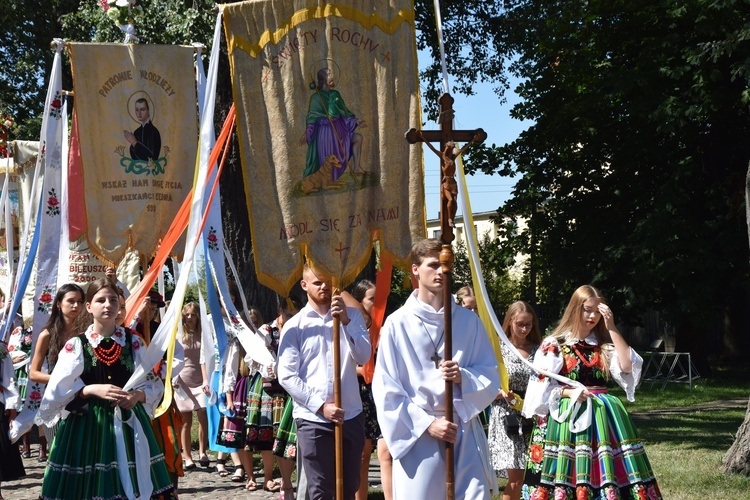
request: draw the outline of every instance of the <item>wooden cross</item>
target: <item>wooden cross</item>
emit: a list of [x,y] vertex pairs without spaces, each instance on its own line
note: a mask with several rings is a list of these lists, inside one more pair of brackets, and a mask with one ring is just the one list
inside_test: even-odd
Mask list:
[[[453,130],[452,125],[454,114],[453,108],[454,98],[448,93],[443,93],[438,100],[439,106],[438,122],[441,126],[441,130],[429,131],[418,130],[414,128],[409,129],[404,136],[411,145],[423,141],[441,160],[441,202],[440,206],[441,234],[440,240],[445,244],[450,244],[454,238],[453,230],[457,199],[457,187],[455,179],[455,160],[471,143],[481,144],[487,137],[486,132],[481,128],[474,130]],[[458,151],[454,151],[455,142],[463,142],[467,143]],[[431,143],[439,142],[440,146],[438,151]]]
[[[454,115],[453,104],[455,99],[448,93],[443,93],[438,100],[440,110],[438,119],[441,129],[436,131],[423,131],[412,128],[406,132],[405,137],[410,144],[424,142],[441,160],[440,214],[442,250],[440,254],[441,267],[444,277],[443,283],[444,327],[445,336],[444,355],[446,360],[452,360],[452,301],[451,288],[454,257],[451,243],[454,239],[453,228],[457,202],[457,185],[455,179],[456,159],[471,143],[482,143],[488,136],[481,128],[472,131],[464,130],[453,130],[452,125]],[[454,445],[446,442],[446,484],[447,500],[454,500],[455,494]],[[445,417],[449,422],[453,422],[453,382],[445,381]],[[459,152],[454,149],[456,141],[467,143]],[[436,353],[431,359],[439,366],[439,358]],[[441,147],[438,151],[431,142],[439,142]]]

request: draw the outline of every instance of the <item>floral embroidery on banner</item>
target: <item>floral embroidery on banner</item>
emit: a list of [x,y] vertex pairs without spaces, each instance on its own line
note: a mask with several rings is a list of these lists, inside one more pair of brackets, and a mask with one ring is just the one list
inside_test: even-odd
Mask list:
[[50,105],[49,116],[56,119],[60,119],[62,112],[62,93],[60,90],[56,90],[55,95]]
[[42,292],[39,297],[37,311],[44,313],[49,313],[51,309],[52,303],[54,298],[53,295],[55,290],[53,285],[47,284],[43,286]]
[[42,395],[42,389],[40,383],[32,382],[27,392],[26,405],[27,409],[31,411],[35,411],[39,409],[41,403]]
[[47,201],[47,207],[46,214],[51,217],[58,216],[60,215],[60,203],[57,197],[57,193],[53,187],[48,193],[49,197]]
[[218,243],[218,238],[216,235],[216,229],[212,226],[210,226],[209,231],[207,238],[207,245],[210,250],[215,252],[219,250]]

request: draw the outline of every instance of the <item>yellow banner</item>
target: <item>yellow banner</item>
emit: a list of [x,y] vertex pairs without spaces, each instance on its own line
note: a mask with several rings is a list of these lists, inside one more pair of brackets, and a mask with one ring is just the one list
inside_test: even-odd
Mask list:
[[229,48],[235,102],[238,107],[238,129],[256,267],[260,282],[285,295],[300,275],[305,252],[316,264],[346,285],[366,265],[375,238],[399,261],[405,262],[413,241],[426,235],[421,148],[410,146],[404,138],[406,129],[420,126],[420,118],[413,4],[408,0],[352,0],[312,6],[310,1],[269,0],[224,5],[224,22]]
[[[102,261],[118,263],[130,248],[147,255],[153,254],[161,237],[167,230],[191,188],[197,147],[197,110],[192,47],[137,44],[98,44],[75,43],[68,45],[73,69],[76,107],[83,173],[89,247]],[[182,247],[173,249],[176,255],[182,255]]]

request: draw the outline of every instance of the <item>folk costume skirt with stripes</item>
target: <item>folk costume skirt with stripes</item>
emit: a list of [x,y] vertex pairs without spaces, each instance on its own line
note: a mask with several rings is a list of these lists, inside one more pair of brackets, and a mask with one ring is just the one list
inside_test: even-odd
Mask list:
[[297,451],[296,424],[293,415],[293,401],[291,397],[286,396],[281,419],[276,434],[273,445],[273,452],[276,456],[287,459],[295,460],[297,456]]
[[[595,394],[592,399],[594,414],[592,424],[582,432],[572,433],[568,422],[574,415],[561,424],[550,417],[537,417],[529,448],[522,498],[536,500],[561,499],[641,499],[658,500],[662,498],[642,441],[638,437],[633,423],[619,399],[605,392]],[[571,404],[570,398],[563,398],[560,402],[560,413],[564,413]]]
[[263,379],[260,373],[256,373],[251,382],[247,395],[247,414],[245,426],[246,436],[246,450],[253,451],[273,450],[274,438],[284,412],[285,392],[267,392],[263,387]]
[[[40,499],[85,499],[102,498],[110,500],[127,500],[118,471],[119,467],[128,467],[134,487],[137,491],[137,480],[135,476],[135,467],[133,429],[123,424],[128,460],[126,464],[118,463],[114,427],[114,413],[111,402],[92,397],[89,402],[89,408],[87,412],[71,413],[59,426],[49,456]],[[151,481],[153,485],[152,499],[173,488],[162,453],[153,433],[151,420],[139,402],[132,410],[123,410],[123,419],[129,419],[130,411],[134,412],[145,432],[151,457]]]
[[234,414],[230,416],[222,414],[220,419],[219,430],[216,440],[217,444],[228,448],[239,449],[243,448],[246,444],[245,433],[245,421],[247,413],[247,402],[249,381],[249,377],[238,377],[232,395],[234,407]]

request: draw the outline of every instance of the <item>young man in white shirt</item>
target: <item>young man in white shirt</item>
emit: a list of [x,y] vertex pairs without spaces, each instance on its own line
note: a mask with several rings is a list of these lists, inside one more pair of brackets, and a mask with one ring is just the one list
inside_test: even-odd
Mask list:
[[[497,480],[490,465],[487,440],[478,416],[494,399],[500,388],[497,360],[487,334],[478,315],[451,302],[446,306],[452,308],[452,361],[445,361],[443,295],[444,278],[439,258],[441,243],[437,240],[422,240],[412,248],[412,272],[418,281],[419,288],[413,292],[404,306],[387,318],[382,330],[372,388],[382,433],[393,459],[393,498],[414,500],[446,498],[445,443],[454,443],[455,490],[456,498],[489,499],[493,490],[497,491]],[[447,381],[453,383],[454,411],[452,423],[445,418],[445,386]]]
[[[335,425],[343,425],[344,498],[353,499],[359,485],[359,466],[364,443],[364,420],[355,367],[368,361],[371,351],[369,336],[363,317],[357,309],[346,307],[340,295],[333,295],[330,277],[320,270],[306,264],[300,284],[309,299],[307,305],[284,325],[279,348],[278,380],[294,401],[293,413],[297,427],[297,440],[307,481],[308,499],[313,500],[328,500],[335,497],[335,452],[334,431]],[[332,328],[334,316],[340,319],[341,407],[334,405],[333,333]]]

